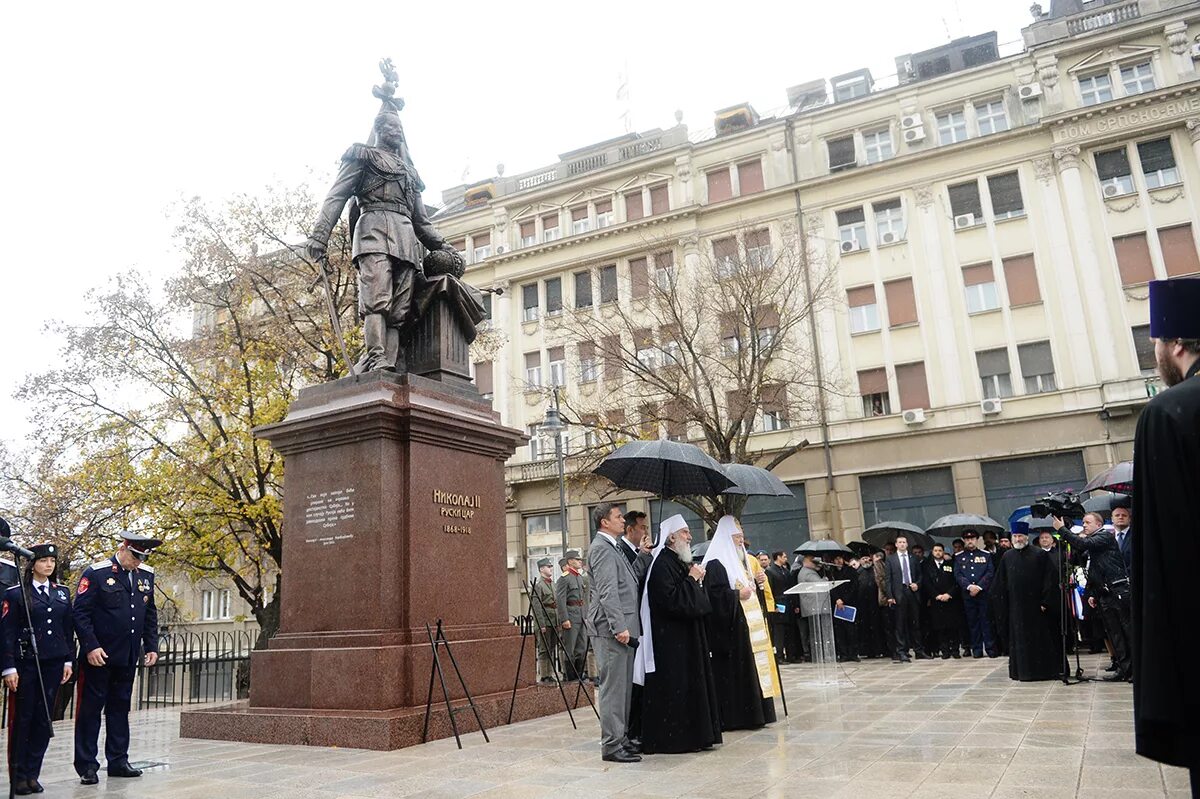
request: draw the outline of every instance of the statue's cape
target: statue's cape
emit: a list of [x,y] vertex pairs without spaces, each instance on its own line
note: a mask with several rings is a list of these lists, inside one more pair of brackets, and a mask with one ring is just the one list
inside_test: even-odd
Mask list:
[[[417,273],[415,290],[411,300],[412,320],[425,315],[437,300],[444,298],[468,344],[475,340],[478,325],[484,320],[485,310],[481,291],[451,275],[441,275],[433,278]],[[392,319],[402,318],[406,315],[402,308],[393,308]],[[400,298],[394,298],[393,303],[397,302]]]

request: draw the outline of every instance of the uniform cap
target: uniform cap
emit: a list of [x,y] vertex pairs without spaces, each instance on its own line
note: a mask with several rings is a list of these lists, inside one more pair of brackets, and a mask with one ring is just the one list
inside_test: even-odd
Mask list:
[[1191,339],[1200,338],[1200,315],[1195,310],[1200,307],[1200,279],[1192,278],[1179,278],[1167,280],[1150,281],[1149,286],[1150,324],[1150,336],[1154,338],[1171,339]]
[[551,558],[547,557],[542,557],[544,558],[539,559],[536,564],[539,569],[548,566],[552,566],[553,562]]
[[122,531],[121,536],[126,544],[128,549],[135,554],[142,556],[148,555],[151,550],[163,544],[162,540],[145,535],[128,531]]
[[572,549],[566,552],[563,558],[567,560],[574,559],[581,559],[580,551]]
[[30,550],[33,554],[33,560],[37,560],[42,558],[51,557],[58,558],[58,548],[55,544],[47,542],[34,545]]
[[964,540],[970,538],[978,538],[978,533],[974,530],[966,530],[960,535]]

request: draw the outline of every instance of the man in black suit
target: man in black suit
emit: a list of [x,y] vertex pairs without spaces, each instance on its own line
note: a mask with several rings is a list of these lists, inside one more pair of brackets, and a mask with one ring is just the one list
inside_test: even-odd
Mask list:
[[894,637],[897,646],[892,659],[897,662],[911,662],[907,651],[912,648],[917,659],[927,659],[922,641],[920,626],[921,585],[923,580],[920,561],[908,552],[907,536],[898,535],[895,542],[896,552],[888,557],[885,564],[885,574],[884,589],[889,611],[893,616]]
[[786,591],[795,584],[794,575],[790,570],[786,551],[775,551],[771,557],[771,562],[765,570],[774,600],[774,607],[768,608],[767,616],[778,662],[798,663],[803,661],[803,653],[800,647],[798,632],[794,620],[794,610],[797,604],[795,595],[785,595]]
[[1130,508],[1126,505],[1118,505],[1112,509],[1112,522],[1115,532],[1117,543],[1124,560],[1127,574],[1133,575],[1132,561],[1133,553],[1133,538],[1130,526],[1132,516]]

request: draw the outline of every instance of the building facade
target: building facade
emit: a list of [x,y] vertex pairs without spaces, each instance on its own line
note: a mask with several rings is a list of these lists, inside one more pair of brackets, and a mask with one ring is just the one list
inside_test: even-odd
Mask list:
[[[467,280],[481,288],[504,288],[474,354],[477,381],[507,424],[533,435],[507,466],[510,587],[514,613],[537,557],[561,551],[554,446],[538,433],[551,384],[569,395],[603,386],[586,341],[565,336],[561,315],[600,314],[609,302],[636,313],[631,294],[645,274],[648,241],[669,242],[671,265],[690,270],[738,230],[762,231],[739,248],[778,247],[801,240],[813,263],[829,262],[836,273],[838,299],[816,319],[815,351],[830,383],[823,421],[762,425],[753,447],[769,454],[802,437],[813,443],[775,469],[796,492],[796,501],[751,502],[744,523],[752,543],[789,549],[810,537],[852,540],[875,521],[898,518],[924,524],[949,511],[986,513],[1000,519],[1044,490],[1075,487],[1114,462],[1130,458],[1137,411],[1158,388],[1148,333],[1147,281],[1200,273],[1195,234],[1200,218],[1194,187],[1200,185],[1200,3],[1169,0],[1056,0],[1023,31],[1023,46],[1006,55],[992,33],[897,57],[897,76],[876,82],[866,70],[792,86],[785,113],[761,117],[747,104],[718,111],[712,131],[697,136],[682,125],[630,135],[565,154],[551,167],[447,190],[435,224],[468,256]],[[599,496],[572,491],[567,500],[570,546],[584,548],[591,534],[587,513]],[[629,507],[650,508],[644,495],[618,495]],[[574,426],[563,435],[567,450],[588,431]]]

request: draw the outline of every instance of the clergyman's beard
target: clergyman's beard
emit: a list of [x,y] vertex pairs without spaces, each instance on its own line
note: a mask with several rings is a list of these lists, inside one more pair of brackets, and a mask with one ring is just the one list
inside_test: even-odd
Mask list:
[[1156,357],[1157,365],[1159,374],[1163,382],[1169,387],[1174,386],[1183,381],[1184,377],[1182,370],[1174,363],[1166,357]]
[[1019,542],[1017,541],[1013,541],[1012,544],[1013,549],[1018,550],[1022,550],[1028,545],[1028,541],[1023,541]]
[[672,545],[671,549],[684,564],[689,564],[693,562],[693,554],[689,543],[681,540],[676,542]]

